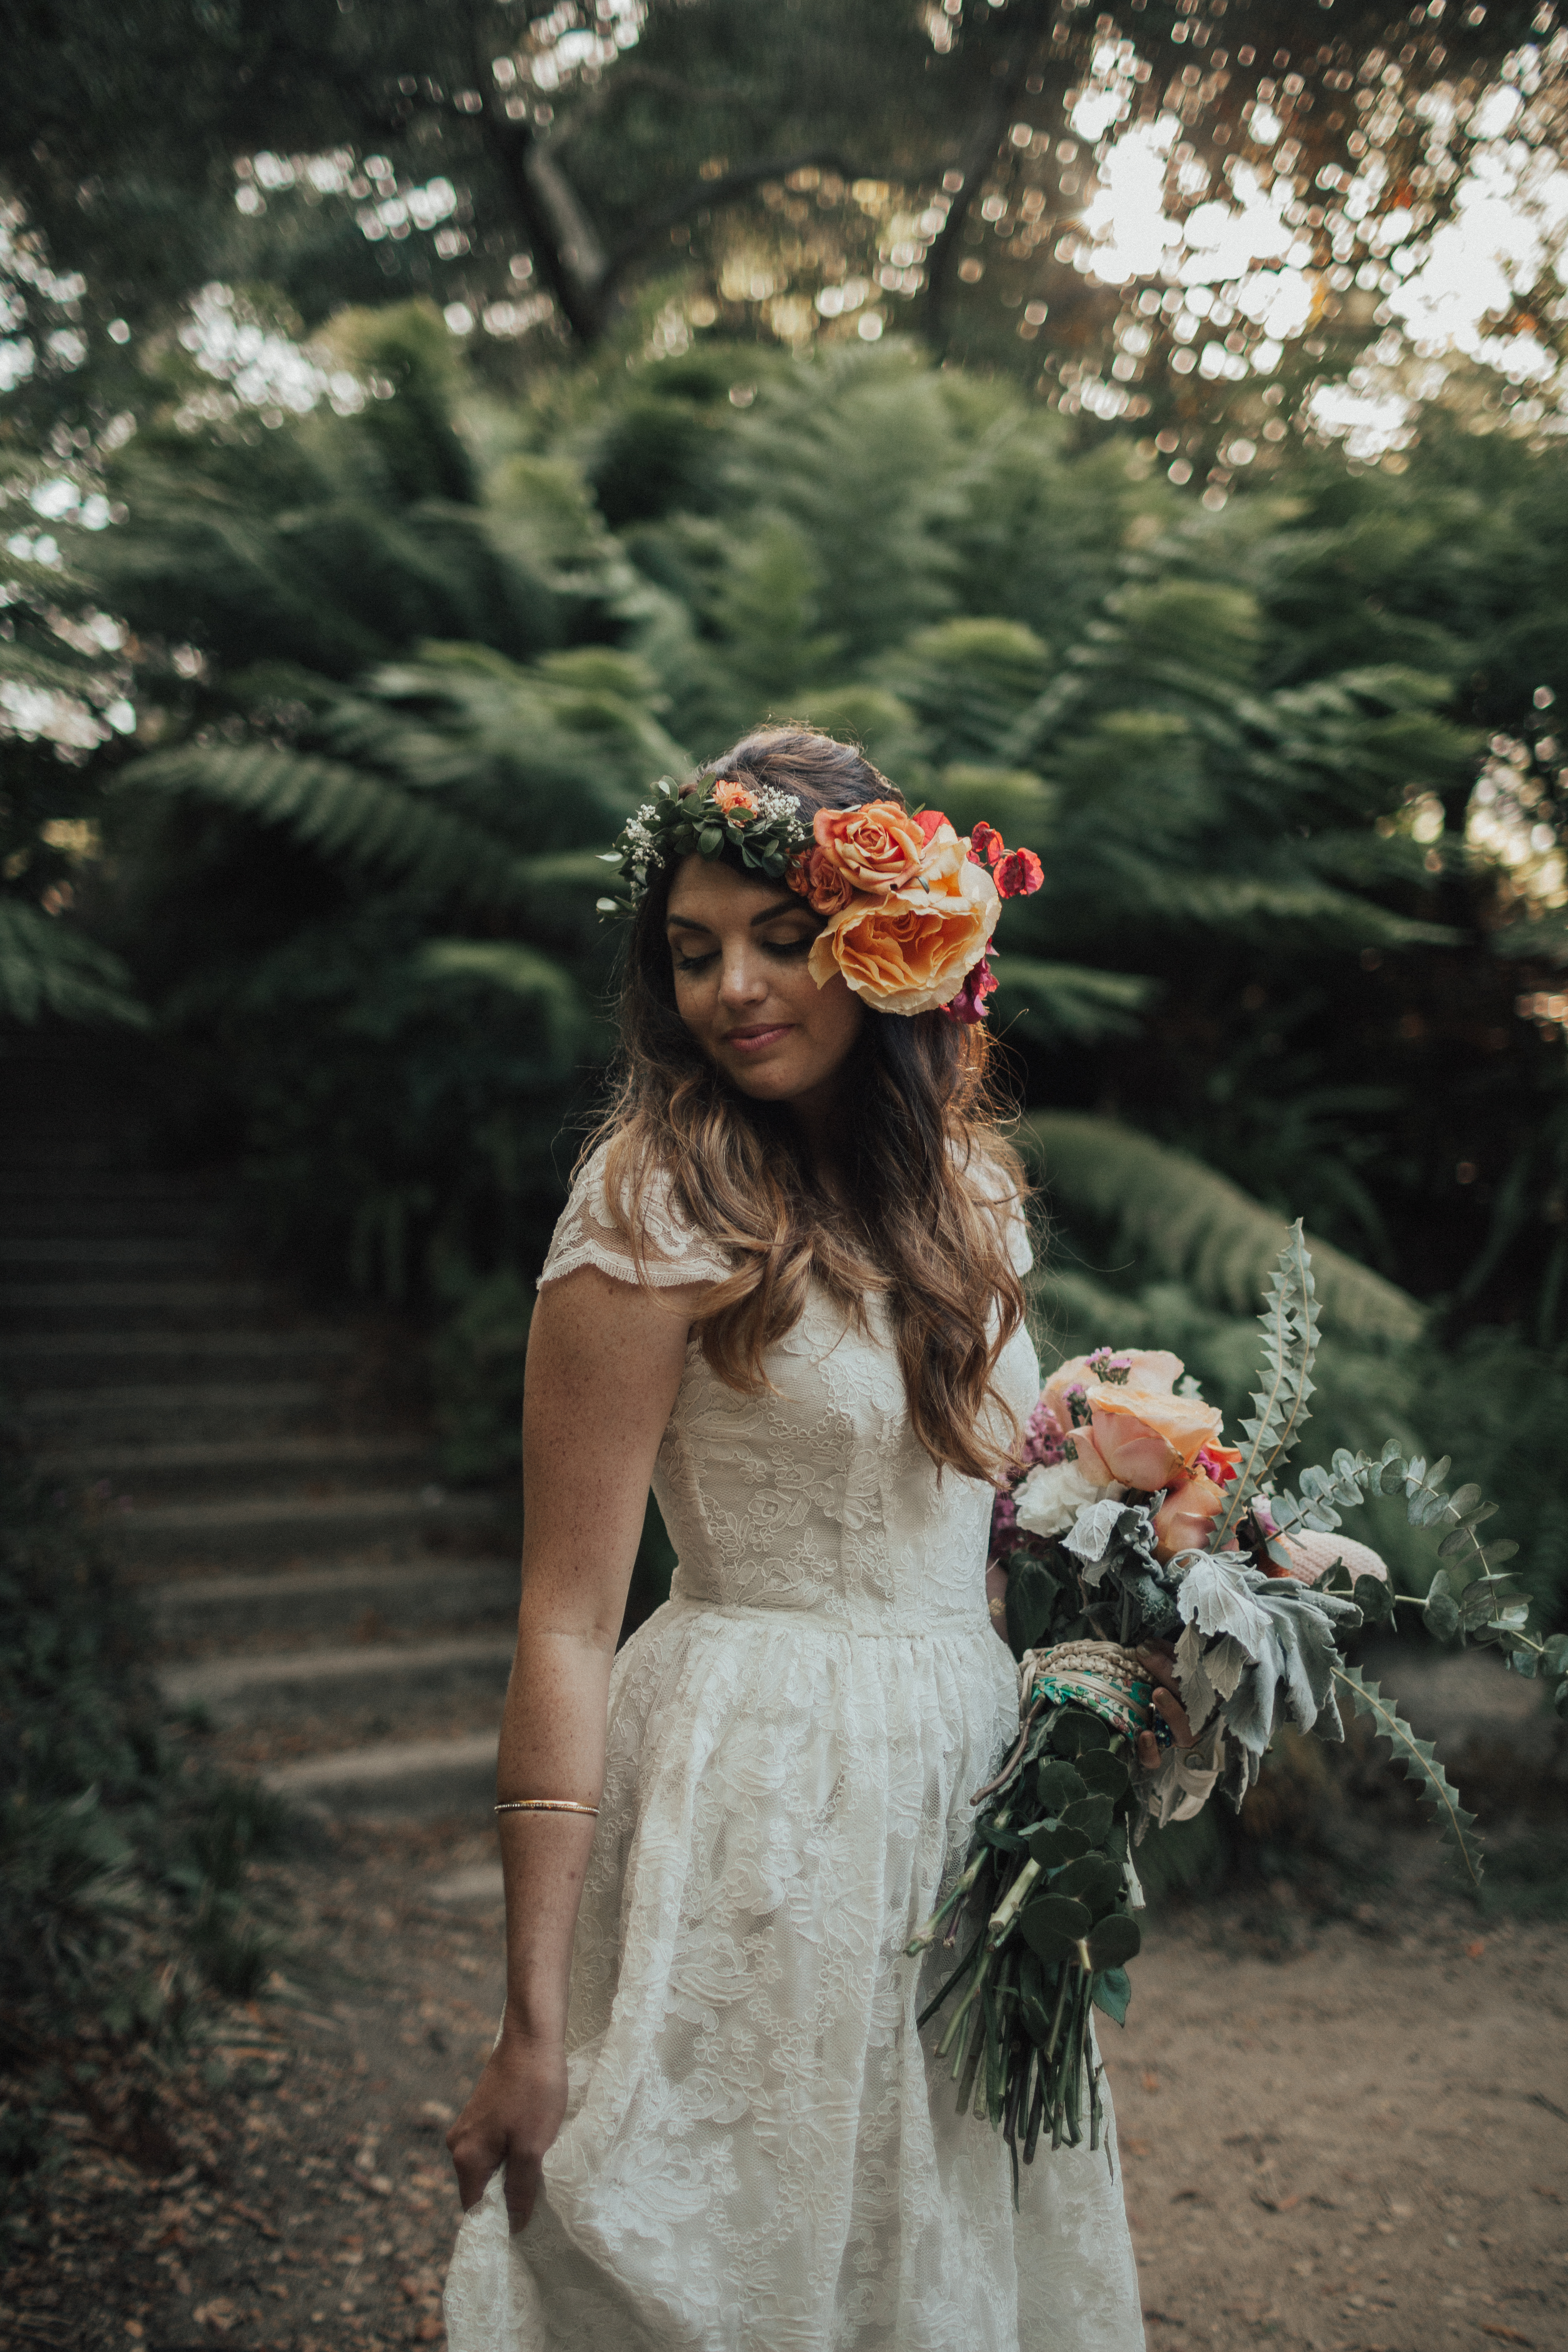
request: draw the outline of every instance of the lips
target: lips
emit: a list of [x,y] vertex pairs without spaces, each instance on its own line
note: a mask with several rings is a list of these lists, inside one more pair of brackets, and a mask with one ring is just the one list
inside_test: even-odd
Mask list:
[[788,1034],[792,1024],[784,1024],[728,1032],[721,1041],[723,1045],[743,1053],[754,1053],[780,1040]]

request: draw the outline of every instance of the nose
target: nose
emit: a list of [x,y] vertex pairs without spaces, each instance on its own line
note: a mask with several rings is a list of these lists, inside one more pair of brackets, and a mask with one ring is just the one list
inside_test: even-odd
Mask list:
[[719,1001],[728,1009],[736,1010],[754,1007],[767,994],[767,977],[753,941],[744,937],[723,944]]

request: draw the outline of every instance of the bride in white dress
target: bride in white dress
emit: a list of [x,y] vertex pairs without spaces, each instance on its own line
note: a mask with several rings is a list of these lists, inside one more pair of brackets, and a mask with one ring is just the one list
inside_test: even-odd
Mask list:
[[[915,2020],[940,1977],[904,1948],[966,1856],[976,1791],[1017,1727],[1015,1672],[986,1609],[991,1467],[1039,1393],[1018,1278],[1029,1264],[1016,1164],[984,1110],[982,956],[996,915],[997,837],[948,854],[952,831],[908,818],[894,790],[847,746],[802,729],[754,735],[630,833],[623,871],[637,901],[626,967],[625,1089],[605,1137],[581,1168],[545,1265],[530,1343],[524,1416],[525,1534],[521,1620],[498,1765],[508,1906],[508,2001],[497,2046],[449,2141],[466,2210],[446,2289],[450,2352],[1132,2352],[1144,2342],[1115,2144],[1038,2153],[1015,2211],[1007,2153],[990,2124],[957,2111],[954,2084]],[[614,1654],[650,1479],[679,1559],[669,1601]]]

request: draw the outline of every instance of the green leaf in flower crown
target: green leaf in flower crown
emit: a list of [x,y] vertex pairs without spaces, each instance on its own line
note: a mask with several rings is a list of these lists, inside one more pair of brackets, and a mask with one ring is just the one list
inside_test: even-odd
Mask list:
[[1018,1915],[1018,1929],[1026,1943],[1044,1961],[1057,1961],[1066,1958],[1091,1926],[1091,1914],[1084,1902],[1051,1893],[1027,1905]]
[[1247,1442],[1235,1480],[1227,1490],[1226,1507],[1209,1540],[1212,1550],[1222,1549],[1252,1495],[1290,1452],[1309,1414],[1307,1402],[1314,1389],[1310,1375],[1318,1343],[1318,1315],[1310,1258],[1300,1220],[1296,1221],[1271,1278],[1267,1302],[1259,1319],[1265,1356],[1252,1399],[1254,1414],[1240,1424]]
[[1141,1932],[1136,1923],[1125,1913],[1117,1913],[1100,1921],[1092,1931],[1089,1942],[1090,1958],[1096,1969],[1120,1968],[1136,1955],[1141,1947]]
[[1389,1738],[1394,1758],[1434,1811],[1441,1831],[1474,1882],[1479,1884],[1482,1868],[1479,1843],[1474,1837],[1475,1817],[1460,1805],[1458,1796],[1436,1755],[1431,1742],[1419,1739],[1375,1684],[1365,1677],[1360,1668],[1337,1663],[1333,1674],[1357,1712],[1370,1720],[1375,1736]]
[[1080,1832],[1091,1845],[1100,1844],[1110,1829],[1112,1818],[1112,1801],[1109,1795],[1095,1794],[1077,1801],[1068,1808],[1062,1816],[1062,1826]]
[[1101,1969],[1093,1979],[1092,1998],[1094,2005],[1119,2025],[1124,2024],[1131,1999],[1131,1983],[1124,1966]]

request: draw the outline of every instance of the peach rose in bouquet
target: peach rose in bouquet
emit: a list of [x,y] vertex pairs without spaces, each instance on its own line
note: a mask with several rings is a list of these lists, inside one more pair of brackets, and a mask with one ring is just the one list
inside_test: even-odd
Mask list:
[[[1048,1377],[1042,1392],[1042,1403],[1065,1432],[1073,1427],[1072,1397],[1079,1394],[1086,1411],[1090,1398],[1104,1385],[1118,1385],[1122,1375],[1141,1387],[1169,1393],[1184,1370],[1183,1360],[1168,1350],[1102,1349],[1065,1361]],[[1107,1373],[1116,1376],[1108,1383]]]
[[1080,1460],[1087,1447],[1097,1452],[1110,1477],[1144,1492],[1167,1488],[1190,1477],[1199,1454],[1217,1439],[1222,1421],[1220,1410],[1197,1397],[1184,1397],[1164,1390],[1134,1385],[1131,1378],[1125,1385],[1098,1384],[1089,1393],[1090,1428],[1074,1433],[1074,1443]]

